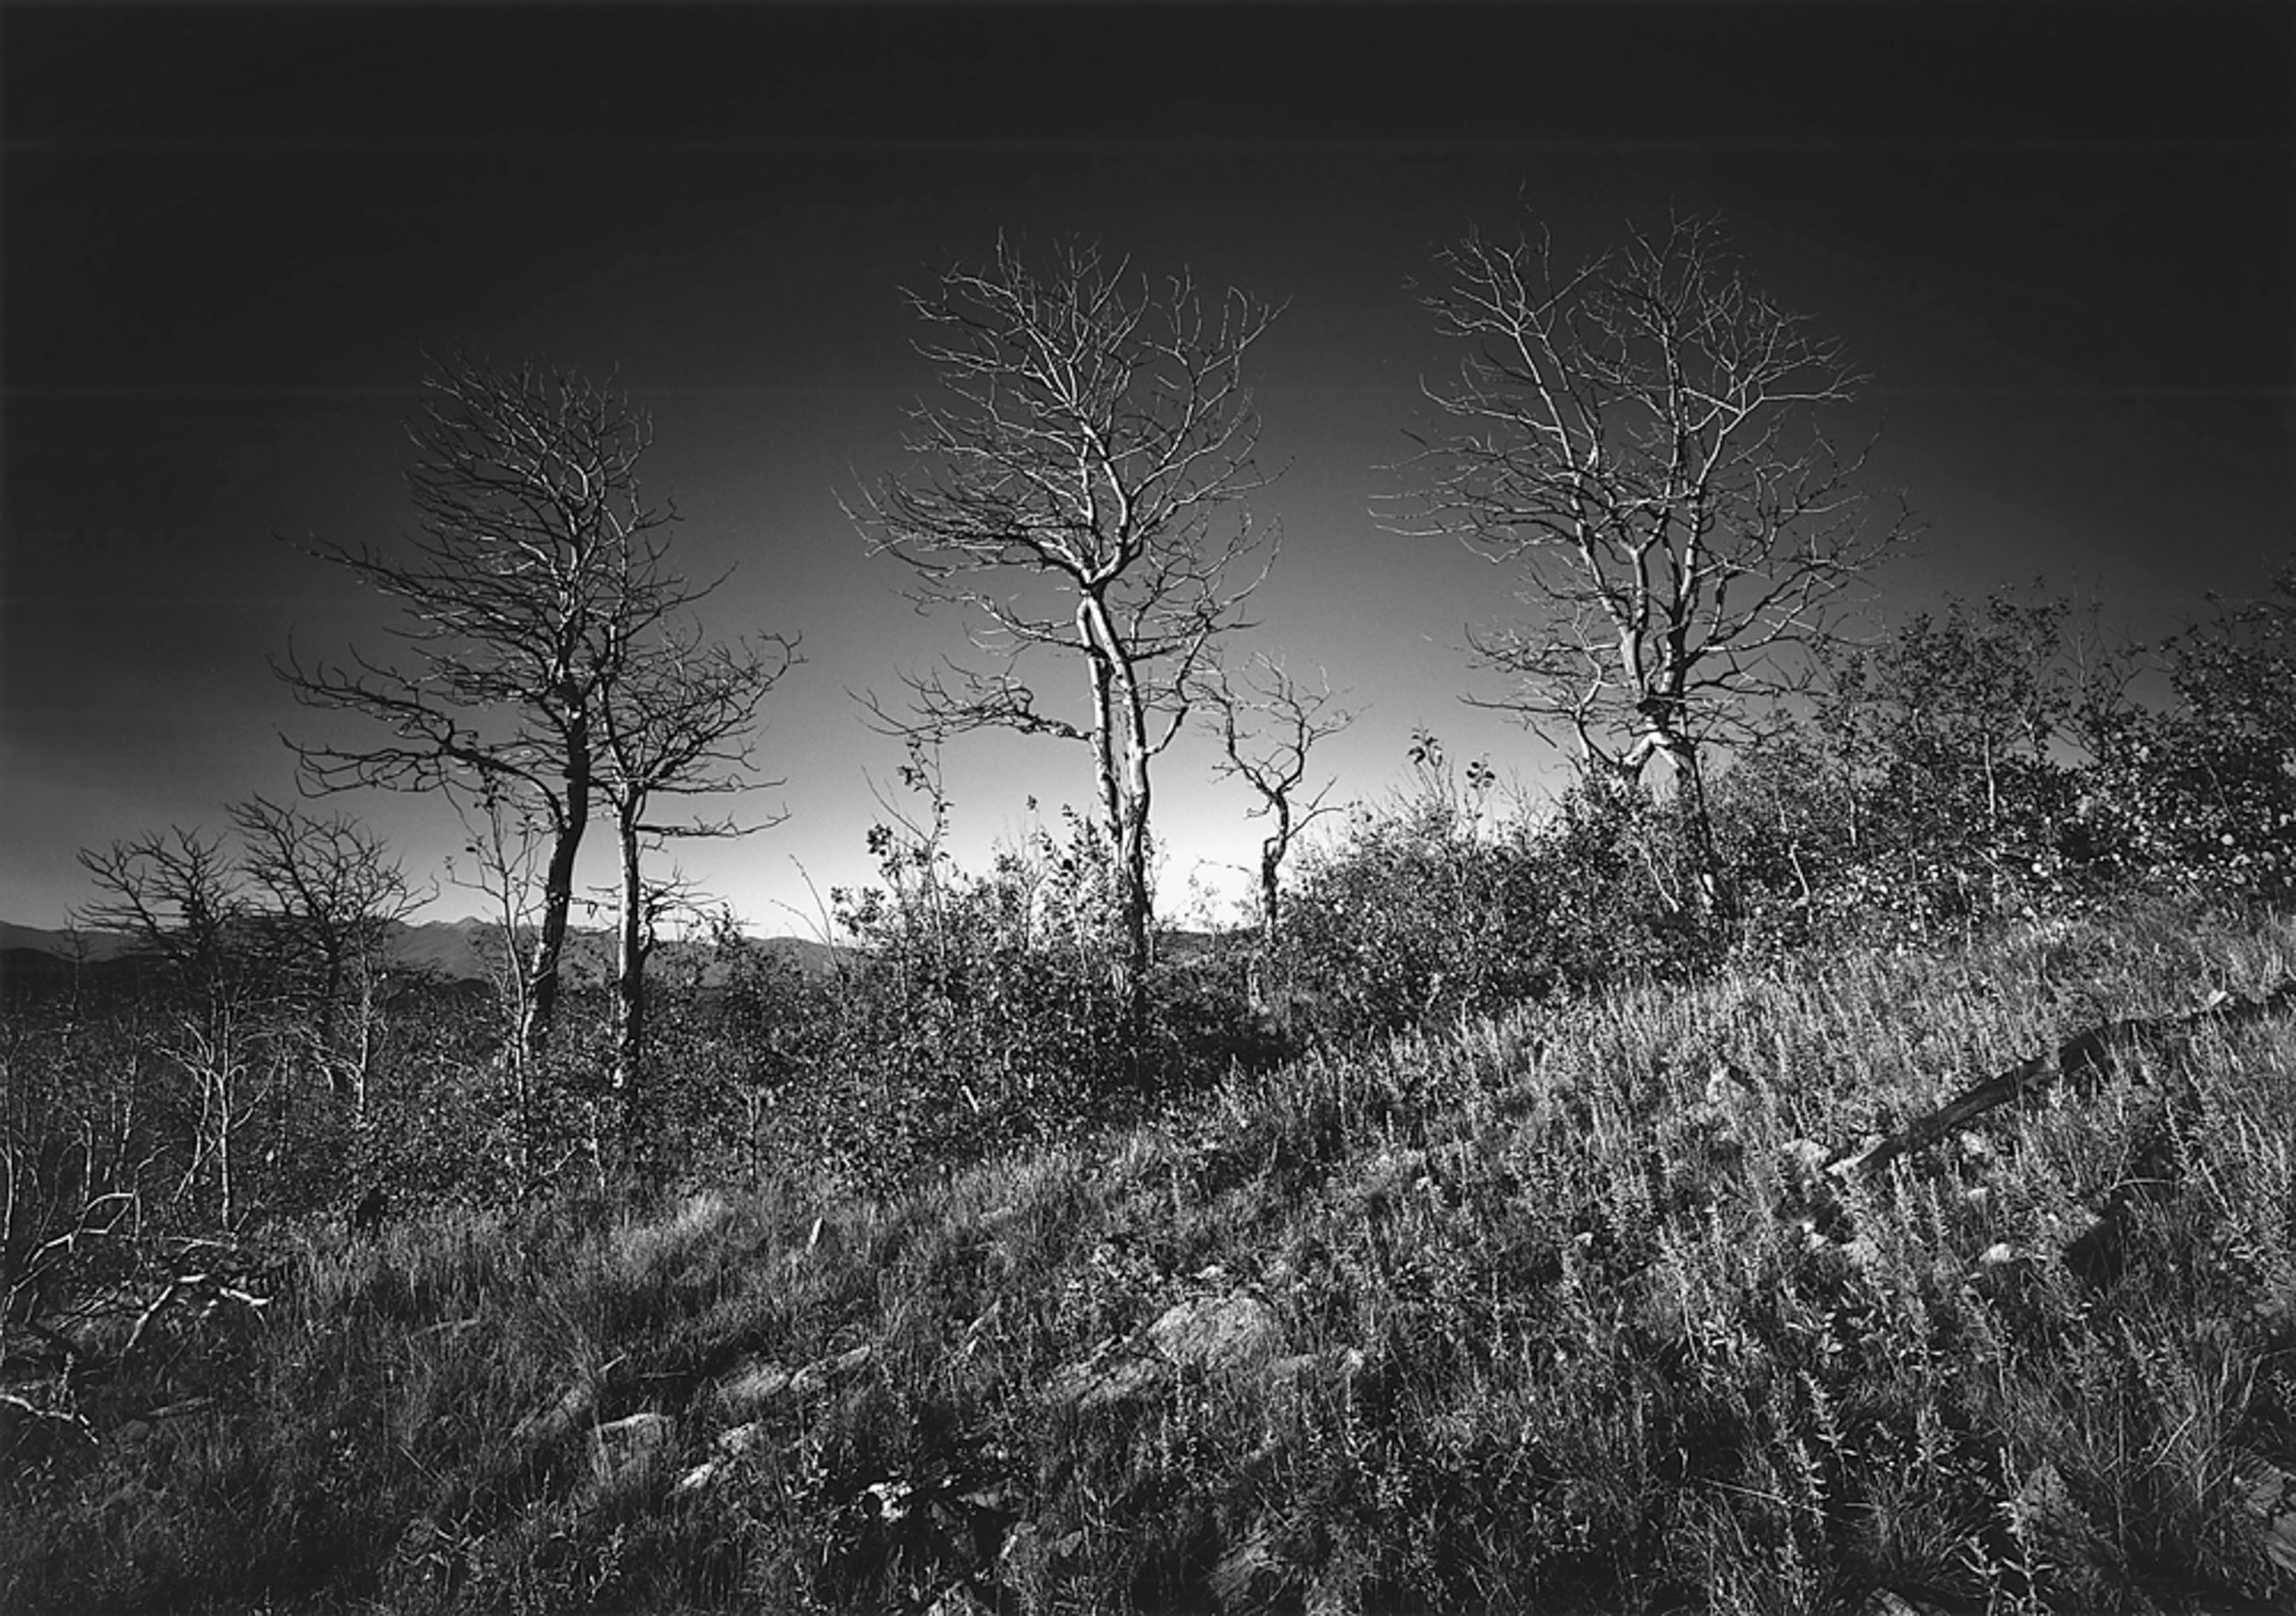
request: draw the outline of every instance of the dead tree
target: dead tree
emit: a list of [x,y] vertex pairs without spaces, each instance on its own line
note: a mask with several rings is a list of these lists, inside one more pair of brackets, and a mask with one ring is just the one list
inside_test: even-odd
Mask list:
[[[240,869],[248,881],[268,896],[270,923],[279,931],[282,947],[317,972],[309,991],[315,1013],[310,1037],[316,1057],[336,1095],[364,1117],[382,957],[390,929],[431,894],[416,889],[377,836],[345,814],[320,818],[257,795],[229,809],[242,847]],[[346,1010],[352,1021],[347,1050],[339,1049]]]
[[177,828],[114,843],[107,850],[82,849],[77,857],[101,895],[74,914],[76,922],[92,929],[125,932],[157,971],[149,993],[163,1009],[166,1029],[152,1047],[186,1083],[186,1150],[173,1199],[190,1206],[195,1189],[212,1190],[218,1228],[231,1229],[242,1209],[236,1148],[264,1100],[276,1093],[282,1026],[275,976],[261,947],[261,928],[242,871],[225,856],[223,839]]
[[1268,830],[1262,839],[1257,878],[1263,949],[1273,948],[1278,926],[1280,870],[1300,836],[1318,818],[1337,809],[1326,801],[1335,782],[1328,780],[1311,794],[1303,795],[1312,746],[1353,724],[1357,712],[1334,705],[1335,695],[1323,675],[1311,689],[1300,683],[1279,659],[1255,652],[1239,677],[1215,667],[1203,682],[1202,696],[1222,745],[1222,760],[1214,767],[1219,777],[1241,779],[1261,799],[1247,815],[1268,820]]
[[715,586],[692,587],[668,565],[670,507],[643,502],[636,469],[651,439],[650,421],[625,399],[571,374],[496,371],[457,362],[433,370],[428,407],[407,428],[418,455],[408,477],[421,528],[400,553],[328,545],[312,550],[400,606],[402,661],[373,661],[354,650],[349,665],[300,664],[291,649],[281,673],[305,705],[358,714],[385,728],[389,738],[359,745],[295,742],[306,790],[324,793],[368,786],[524,801],[546,824],[549,842],[538,926],[525,967],[521,1042],[530,1057],[545,1044],[554,1017],[577,858],[599,788],[601,713],[631,663],[669,619]]
[[643,870],[643,852],[664,839],[740,836],[763,827],[731,819],[672,818],[657,814],[665,800],[731,794],[762,783],[748,779],[752,748],[748,739],[763,697],[797,659],[795,641],[772,635],[754,644],[702,645],[697,634],[679,628],[631,663],[602,707],[600,789],[613,814],[619,866],[614,1086],[627,1094],[636,1081],[647,1041],[645,973],[658,914],[678,886],[649,886]]
[[209,986],[239,960],[249,912],[245,879],[225,854],[223,839],[177,828],[113,842],[108,850],[81,848],[76,858],[96,886],[100,897],[74,912],[74,923],[92,930],[121,933],[131,938],[138,952],[163,964],[197,990]]
[[[1091,751],[1099,812],[1116,858],[1120,984],[1137,1023],[1150,957],[1151,765],[1185,724],[1198,673],[1266,574],[1275,543],[1254,527],[1244,499],[1266,482],[1253,459],[1259,426],[1243,379],[1243,359],[1277,311],[1233,289],[1207,308],[1186,275],[1154,286],[1087,244],[1059,245],[1042,274],[1002,240],[986,269],[951,268],[909,303],[931,330],[918,350],[938,373],[945,398],[911,411],[913,469],[866,492],[854,518],[877,548],[912,569],[919,611],[951,607],[968,618],[976,659],[905,677],[911,711],[897,716],[869,701],[889,731],[936,737],[995,728],[1078,742]],[[1081,663],[1086,703],[1081,719],[1047,710],[1035,664],[1047,656]]]
[[[1558,269],[1546,234],[1532,230],[1505,245],[1473,233],[1438,257],[1438,279],[1424,299],[1444,334],[1469,345],[1457,380],[1426,393],[1455,430],[1420,440],[1392,526],[1404,534],[1451,536],[1517,571],[1526,619],[1469,631],[1478,661],[1512,678],[1513,691],[1480,703],[1516,711],[1539,734],[1567,737],[1592,779],[1638,789],[1654,758],[1669,758],[1705,827],[1700,764],[1706,748],[1748,738],[1801,674],[1806,651],[1835,639],[1843,594],[1910,536],[1904,518],[1870,522],[1858,483],[1865,454],[1840,453],[1818,416],[1852,399],[1861,380],[1839,348],[1750,285],[1726,252],[1717,223],[1694,217],[1573,268]],[[1716,875],[1710,835],[1703,850],[1709,886]]]
[[536,894],[546,837],[530,803],[510,798],[483,779],[474,800],[453,803],[463,826],[466,865],[452,858],[447,860],[447,882],[480,895],[485,903],[488,972],[503,1030],[502,1063],[509,1079],[522,1176],[531,1184],[536,1171],[537,1115],[534,1052],[519,1035],[532,1022],[531,984],[523,943],[537,930]]

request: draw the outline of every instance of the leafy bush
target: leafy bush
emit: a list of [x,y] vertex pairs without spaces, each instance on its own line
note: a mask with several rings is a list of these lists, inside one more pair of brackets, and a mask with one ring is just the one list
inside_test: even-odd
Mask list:
[[2285,902],[2296,896],[2296,559],[2279,570],[2270,597],[2222,610],[2216,618],[2170,640],[2163,656],[2176,698],[2165,711],[2119,708],[2100,725],[2098,765],[2091,770],[2083,812],[2117,876],[2133,885],[2237,899]]
[[1311,998],[1319,1028],[1345,1035],[1400,1029],[1535,996],[1549,984],[1542,969],[1545,872],[1522,839],[1488,837],[1448,803],[1422,801],[1383,816],[1361,812],[1349,819],[1345,839],[1306,858],[1284,915],[1283,948],[1292,982]]
[[1423,733],[1414,743],[1415,789],[1382,811],[1356,810],[1339,841],[1308,855],[1285,912],[1280,955],[1319,1031],[1344,1037],[1450,1024],[1555,993],[1646,977],[1679,978],[1713,960],[1723,931],[1697,892],[1685,807],[1581,783],[1547,817],[1500,809],[1487,766],[1470,766],[1463,789],[1444,769],[1439,743]]
[[800,1025],[771,1063],[772,1129],[784,1147],[850,1184],[879,1190],[1001,1150],[1066,1137],[1152,1086],[1157,1074],[1153,1043],[1131,1035],[1116,973],[1124,950],[1112,919],[1113,865],[1097,829],[1071,818],[1064,841],[1040,828],[976,879],[955,870],[939,844],[948,805],[936,796],[926,833],[879,826],[871,838],[885,884],[831,895],[837,925],[853,939],[832,981],[803,1001]]
[[1751,754],[1722,778],[1734,837],[1761,870],[1761,908],[1792,910],[1802,937],[1908,943],[1968,932],[2004,917],[2031,915],[2063,904],[2077,887],[2077,844],[2067,838],[2079,778],[2065,756],[2067,726],[2082,697],[2068,645],[2066,603],[2001,589],[1977,606],[1952,599],[1941,614],[1918,613],[1874,649],[1833,658],[1811,717]]

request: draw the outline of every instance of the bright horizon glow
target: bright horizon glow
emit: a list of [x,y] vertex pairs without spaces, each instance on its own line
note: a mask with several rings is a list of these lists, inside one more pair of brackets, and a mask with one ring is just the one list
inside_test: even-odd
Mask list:
[[[376,605],[287,540],[387,546],[412,520],[400,478],[425,351],[608,376],[656,421],[644,486],[682,512],[673,551],[689,578],[733,575],[701,612],[709,634],[798,634],[806,658],[765,701],[750,815],[788,811],[772,830],[664,855],[760,931],[812,936],[829,889],[874,881],[863,838],[902,756],[850,700],[961,645],[959,623],[917,617],[838,508],[861,483],[902,468],[903,410],[933,386],[898,288],[1013,240],[1095,236],[1142,269],[1288,303],[1246,365],[1276,483],[1251,502],[1285,544],[1238,656],[1262,648],[1328,675],[1365,716],[1314,755],[1339,799],[1379,802],[1409,786],[1404,749],[1421,726],[1542,797],[1559,781],[1556,753],[1464,695],[1498,693],[1460,652],[1467,628],[1511,611],[1511,578],[1453,544],[1395,538],[1373,512],[1428,413],[1420,387],[1457,365],[1408,288],[1470,223],[1504,235],[1527,203],[1572,257],[1671,208],[1721,213],[1755,280],[1844,344],[1873,384],[1834,424],[1846,443],[1876,441],[1867,488],[1908,495],[1927,548],[1878,578],[1881,621],[2036,578],[2148,639],[2264,589],[2296,529],[2296,9],[2257,3],[2168,7],[1644,3],[1629,6],[1252,7],[7,7],[0,11],[7,266],[0,313],[0,920],[53,927],[94,896],[73,851],[175,826],[221,829],[231,800],[294,795],[288,735],[324,729],[269,673],[272,657],[388,649]],[[943,752],[962,869],[1092,791],[1082,747],[971,736]],[[1196,735],[1159,760],[1160,915],[1184,915],[1190,878],[1236,892],[1260,833]],[[416,873],[440,870],[460,830],[444,803],[371,791],[307,804],[365,820]],[[1524,62],[1616,66],[1522,91]],[[1047,698],[1080,713],[1083,677],[1047,669]],[[425,913],[467,913],[450,888]]]

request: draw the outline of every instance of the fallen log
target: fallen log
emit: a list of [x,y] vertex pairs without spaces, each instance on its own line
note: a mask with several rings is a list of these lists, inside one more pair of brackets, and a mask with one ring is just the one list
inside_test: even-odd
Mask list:
[[2296,982],[2290,982],[2259,1000],[2237,999],[2221,993],[2200,1011],[2184,1016],[2122,1019],[2085,1031],[1974,1086],[1943,1105],[1863,1150],[1844,1154],[1829,1163],[1826,1172],[1845,1182],[1873,1176],[1893,1162],[1928,1149],[1973,1120],[2010,1103],[2028,1098],[2060,1082],[2093,1088],[2104,1080],[2115,1053],[2140,1046],[2188,1038],[2206,1026],[2236,1027],[2296,1005]]

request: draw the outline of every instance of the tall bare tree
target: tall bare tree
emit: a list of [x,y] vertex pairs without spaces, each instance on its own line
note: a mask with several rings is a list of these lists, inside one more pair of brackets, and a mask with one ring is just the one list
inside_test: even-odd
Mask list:
[[[1278,310],[1232,288],[1207,306],[1187,275],[1154,285],[1089,244],[1059,244],[1041,273],[1002,240],[986,269],[950,268],[909,301],[930,332],[917,346],[942,382],[943,398],[911,410],[913,468],[868,490],[854,516],[866,535],[913,570],[918,609],[956,608],[969,620],[976,659],[904,677],[912,700],[905,715],[872,708],[895,732],[940,736],[995,727],[1079,742],[1091,751],[1100,814],[1114,849],[1123,958],[1118,972],[1137,1017],[1150,954],[1151,766],[1186,723],[1196,675],[1220,636],[1241,626],[1244,603],[1266,574],[1276,543],[1253,525],[1245,498],[1266,482],[1254,461],[1259,424],[1243,379],[1243,359]],[[1081,719],[1045,709],[1032,667],[1046,656],[1081,662],[1086,700]]]
[[1530,228],[1507,245],[1473,234],[1442,253],[1426,303],[1443,333],[1469,346],[1457,380],[1426,392],[1455,427],[1409,460],[1398,531],[1454,537],[1519,573],[1525,620],[1469,631],[1478,660],[1514,678],[1514,692],[1485,704],[1515,710],[1543,734],[1565,733],[1592,777],[1633,787],[1661,755],[1695,792],[1703,750],[1745,738],[1806,666],[1802,653],[1836,638],[1843,593],[1910,536],[1904,516],[1871,521],[1858,482],[1865,454],[1840,452],[1818,418],[1853,398],[1860,380],[1840,348],[1748,282],[1713,219],[1686,218],[1573,268],[1558,269],[1547,234]]
[[1281,868],[1300,834],[1318,818],[1336,809],[1326,801],[1334,782],[1328,780],[1306,794],[1310,754],[1316,744],[1348,728],[1358,713],[1334,704],[1336,697],[1324,676],[1312,688],[1300,681],[1279,658],[1255,652],[1239,675],[1215,666],[1204,682],[1203,697],[1223,747],[1216,775],[1242,779],[1261,800],[1248,815],[1268,820],[1257,870],[1263,946],[1272,946],[1278,927]]
[[390,738],[356,746],[296,742],[305,788],[319,793],[370,786],[524,800],[538,812],[549,837],[539,923],[526,965],[521,1043],[529,1055],[542,1048],[553,1023],[578,856],[600,787],[602,712],[633,664],[677,613],[716,586],[692,586],[668,564],[671,508],[643,501],[636,469],[652,437],[650,421],[625,399],[571,374],[497,371],[458,361],[435,366],[427,380],[430,402],[407,429],[417,455],[408,478],[421,529],[399,553],[329,545],[313,550],[400,607],[402,660],[302,665],[290,648],[282,674],[304,704],[361,714],[385,727]]

